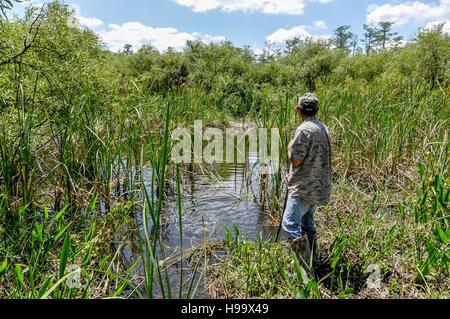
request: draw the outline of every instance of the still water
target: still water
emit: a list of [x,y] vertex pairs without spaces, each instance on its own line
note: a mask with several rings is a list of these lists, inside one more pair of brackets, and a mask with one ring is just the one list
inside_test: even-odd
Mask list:
[[[249,153],[245,164],[223,164],[196,166],[193,173],[183,169],[180,173],[181,185],[183,236],[183,250],[187,251],[192,248],[204,245],[206,239],[208,243],[224,242],[226,234],[224,226],[234,234],[234,226],[238,225],[240,236],[252,240],[260,236],[267,238],[275,235],[278,226],[270,216],[264,196],[268,181],[260,176],[260,165],[257,153]],[[178,215],[177,197],[176,193],[169,193],[163,208],[162,217],[162,237],[166,256],[180,256],[180,248],[181,244]],[[142,256],[142,249],[139,243],[139,239],[133,238],[121,251],[123,264],[130,265]],[[174,296],[178,296],[177,292],[179,283],[179,263],[169,269],[169,276]],[[151,191],[151,171],[144,171],[144,182],[149,194],[156,193]],[[196,298],[207,298],[208,294],[204,290],[203,282],[199,287]],[[145,236],[142,219],[142,215],[138,219],[138,226],[141,239]],[[143,274],[142,265],[138,263],[134,271]],[[185,269],[184,278],[190,278],[191,272]],[[154,297],[160,297],[160,292],[157,288]],[[154,286],[158,286],[156,280]]]

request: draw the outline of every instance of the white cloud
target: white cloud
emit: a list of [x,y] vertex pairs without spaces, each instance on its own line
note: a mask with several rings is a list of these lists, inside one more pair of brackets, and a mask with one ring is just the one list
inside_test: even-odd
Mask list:
[[121,25],[112,24],[108,25],[108,30],[103,30],[98,33],[101,39],[108,45],[110,50],[116,52],[123,49],[125,44],[132,44],[134,51],[144,45],[151,45],[155,47],[160,51],[165,51],[169,46],[176,50],[181,50],[185,45],[186,41],[199,39],[206,43],[226,40],[224,36],[216,36],[195,32],[193,33],[181,32],[174,28],[155,28],[144,25],[139,22],[129,22]]
[[302,15],[304,12],[305,4],[306,0],[171,0],[181,5],[186,6],[197,12],[206,12],[212,10],[219,9],[225,12],[243,11],[246,12],[261,12],[267,14],[283,14]]
[[326,29],[327,27],[326,23],[322,20],[317,20],[319,21],[314,21],[313,24],[315,28],[322,29]]
[[429,30],[438,25],[442,23],[443,25],[444,23],[443,30],[444,32],[450,34],[450,20],[448,21],[436,21],[430,22],[423,27],[423,29],[425,29]]
[[309,36],[309,34],[306,30],[306,26],[297,26],[288,30],[281,28],[276,31],[267,37],[266,40],[276,44],[284,44],[286,41],[295,37],[305,38]]
[[86,17],[82,16],[81,11],[81,7],[78,5],[74,4],[70,4],[68,9],[71,9],[73,13],[75,18],[77,21],[70,22],[74,24],[78,23],[83,26],[85,26],[89,28],[94,28],[102,26],[104,24],[103,21],[95,17],[91,18]]
[[259,56],[263,55],[264,54],[264,50],[262,49],[257,48],[253,48],[253,51],[254,55]]
[[329,3],[333,1],[334,0],[310,0],[310,2],[314,2],[325,3],[323,4],[328,3]]
[[104,24],[100,19],[96,18],[88,18],[80,16],[76,16],[80,24],[89,28],[93,28],[101,26]]
[[214,42],[219,42],[224,41],[227,39],[223,36],[214,36],[207,34],[203,35],[199,34],[198,36],[203,42],[207,43]]
[[24,8],[29,6],[33,8],[40,9],[44,7],[45,3],[42,3],[36,0],[23,0],[17,3]]
[[[152,45],[160,51],[164,51],[171,47],[176,50],[180,50],[184,48],[187,40],[200,40],[206,43],[225,41],[226,37],[194,32],[193,33],[181,32],[174,28],[156,28],[145,25],[139,22],[129,22],[121,25],[111,24],[105,26],[103,21],[94,17],[91,18],[83,16],[79,5],[75,4],[68,5],[73,12],[75,20],[71,22],[75,25],[80,25],[85,26],[94,30],[111,51],[116,52],[123,49],[126,44],[131,44],[134,51],[145,45]],[[24,5],[42,6],[41,0],[25,0],[20,4]]]
[[29,5],[36,6],[34,5],[40,6],[38,5],[43,5],[43,3],[39,3],[35,1],[37,0],[22,0],[19,4],[24,7],[28,6]]
[[383,21],[387,21],[394,22],[398,27],[411,21],[422,22],[432,20],[450,20],[450,0],[441,0],[437,3],[434,2],[430,3],[425,3],[418,1],[408,1],[403,3],[393,4],[387,4],[380,6],[371,4],[366,11],[368,11],[367,20],[368,23],[374,22],[375,23]]
[[298,36],[300,39],[312,38],[314,40],[326,40],[332,38],[328,35],[312,35],[306,30],[312,28],[309,26],[300,25],[292,28],[288,30],[281,28],[276,31],[267,37],[266,40],[271,42],[278,46],[283,46],[287,40],[290,40]]

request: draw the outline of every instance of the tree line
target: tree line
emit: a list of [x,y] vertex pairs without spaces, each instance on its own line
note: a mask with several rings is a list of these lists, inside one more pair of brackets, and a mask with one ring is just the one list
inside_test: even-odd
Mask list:
[[91,98],[99,107],[109,105],[111,100],[118,100],[129,87],[132,80],[140,89],[156,94],[165,94],[171,89],[190,88],[199,89],[210,96],[212,103],[229,107],[234,115],[244,115],[262,103],[264,96],[270,96],[274,102],[284,95],[295,95],[307,90],[315,90],[318,86],[338,84],[352,81],[361,86],[368,85],[375,81],[404,81],[410,83],[426,82],[430,89],[447,87],[449,82],[450,41],[441,24],[429,29],[419,29],[415,37],[407,42],[392,29],[392,22],[364,25],[365,32],[361,38],[352,32],[350,25],[343,25],[334,30],[334,37],[329,39],[295,38],[286,41],[284,51],[274,52],[267,47],[261,55],[255,54],[249,46],[237,47],[227,40],[219,43],[205,43],[199,40],[187,42],[184,50],[176,51],[171,48],[162,53],[149,44],[135,50],[128,44],[118,53],[110,52],[107,47],[94,32],[76,23],[74,13],[63,1],[57,0],[40,7],[28,6],[23,17],[7,17],[6,13],[12,6],[14,0],[0,0],[1,19],[0,44],[0,108],[7,108],[13,105],[17,72],[19,69],[24,86],[38,87],[37,103],[50,105],[55,114],[87,98],[83,93],[88,83],[91,89]]

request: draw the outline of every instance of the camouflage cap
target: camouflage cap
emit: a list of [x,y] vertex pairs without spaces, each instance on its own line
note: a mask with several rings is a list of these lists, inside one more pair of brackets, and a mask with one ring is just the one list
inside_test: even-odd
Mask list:
[[312,93],[308,93],[304,95],[299,99],[299,105],[301,110],[309,112],[315,112],[318,110],[319,106],[319,101],[317,97],[313,94]]

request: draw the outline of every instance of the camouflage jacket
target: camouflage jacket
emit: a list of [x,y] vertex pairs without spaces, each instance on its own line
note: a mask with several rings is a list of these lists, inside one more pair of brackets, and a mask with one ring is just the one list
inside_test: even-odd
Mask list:
[[310,117],[303,122],[297,130],[295,135],[294,142],[289,152],[289,157],[302,163],[297,167],[291,166],[288,185],[290,196],[297,196],[312,204],[325,205],[329,204],[332,187],[332,167],[330,134],[328,128],[315,117]]

